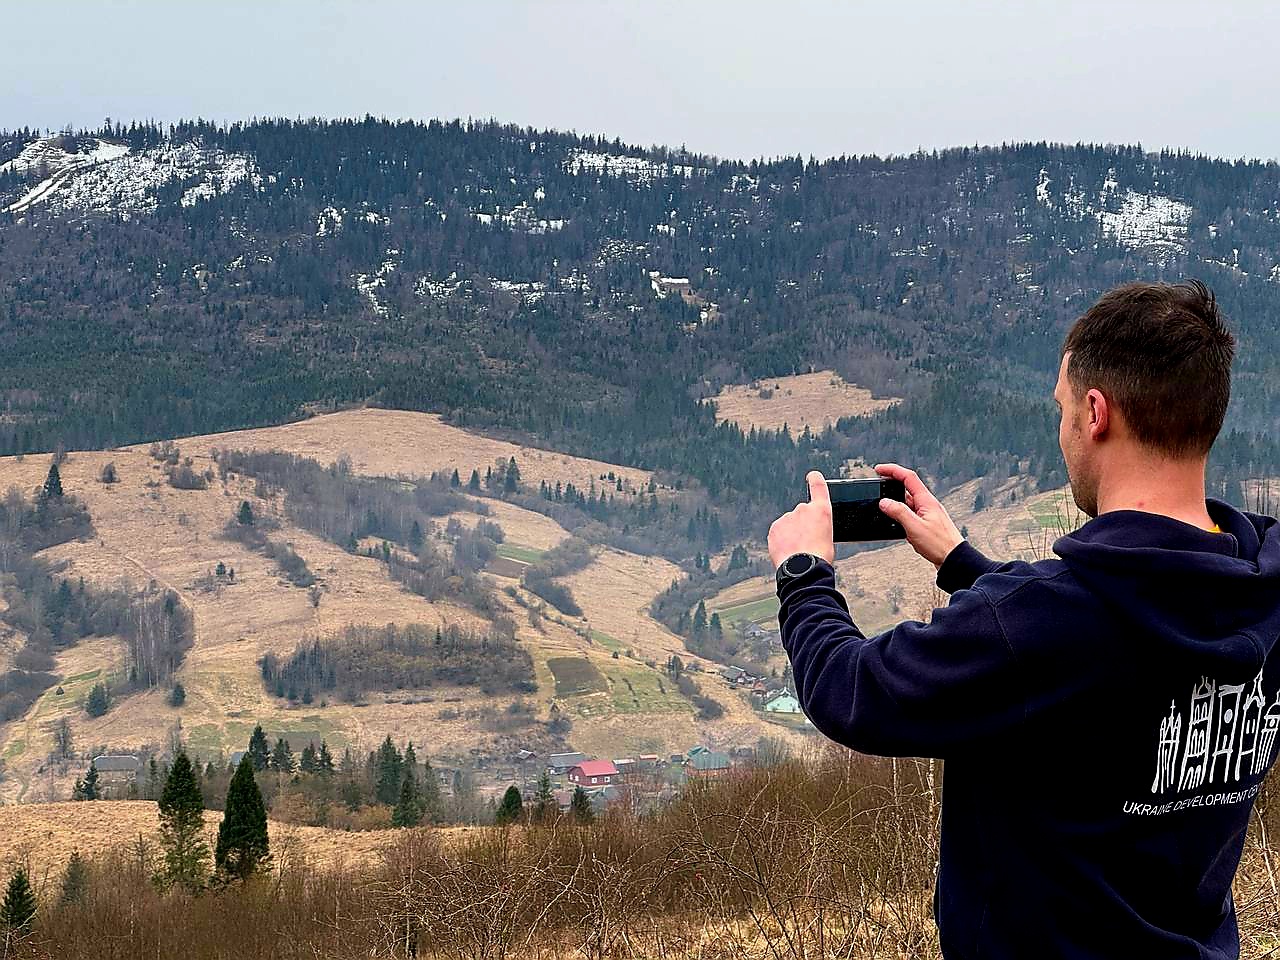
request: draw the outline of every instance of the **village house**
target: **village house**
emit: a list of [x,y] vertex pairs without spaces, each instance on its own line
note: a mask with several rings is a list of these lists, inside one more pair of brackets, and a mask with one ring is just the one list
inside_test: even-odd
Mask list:
[[620,776],[624,776],[636,772],[638,768],[637,759],[628,757],[615,759],[613,762]]
[[567,753],[554,753],[549,755],[548,770],[551,775],[558,776],[565,774],[573,767],[587,760],[587,756],[579,752],[569,752]]
[[764,705],[764,710],[768,712],[795,715],[803,712],[797,698],[789,692],[783,691],[767,700]]
[[703,749],[695,755],[692,751],[686,769],[688,776],[695,778],[715,778],[725,774],[731,769],[731,760],[727,754],[713,750]]
[[602,786],[614,783],[619,777],[619,771],[611,760],[586,760],[574,766],[568,771],[567,778],[570,783],[584,786]]
[[141,760],[136,755],[101,755],[93,758],[92,763],[99,776],[99,789],[110,796],[123,795],[130,785],[136,782],[142,766]]

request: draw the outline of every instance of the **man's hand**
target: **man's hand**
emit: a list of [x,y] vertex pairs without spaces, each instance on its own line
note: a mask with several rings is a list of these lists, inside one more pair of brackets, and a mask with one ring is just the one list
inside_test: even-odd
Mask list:
[[903,526],[908,542],[919,555],[939,568],[950,551],[964,539],[943,507],[921,480],[916,472],[892,463],[876,465],[874,469],[879,475],[903,481],[906,492],[906,504],[890,499],[881,499],[879,505],[882,512]]
[[788,557],[797,552],[807,552],[824,558],[834,565],[835,555],[832,522],[832,508],[826,483],[820,471],[812,470],[806,474],[810,496],[809,503],[798,503],[796,507],[773,522],[768,533],[768,545],[770,556],[776,568]]

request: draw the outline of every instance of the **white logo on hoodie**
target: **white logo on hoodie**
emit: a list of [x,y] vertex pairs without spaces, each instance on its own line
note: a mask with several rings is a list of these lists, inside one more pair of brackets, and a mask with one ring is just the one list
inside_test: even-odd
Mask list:
[[1269,706],[1262,688],[1262,675],[1260,671],[1250,684],[1220,684],[1204,675],[1192,688],[1186,726],[1175,702],[1171,700],[1169,713],[1159,724],[1155,774],[1151,789],[1157,795],[1175,786],[1178,792],[1196,790],[1207,782],[1225,784],[1265,772],[1269,766],[1280,726],[1280,690]]

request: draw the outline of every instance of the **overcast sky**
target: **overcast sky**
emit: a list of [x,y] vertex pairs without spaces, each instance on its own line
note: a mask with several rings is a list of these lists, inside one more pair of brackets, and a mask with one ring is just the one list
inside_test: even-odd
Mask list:
[[630,3],[601,0],[394,2],[327,0],[227,0],[215,3],[180,0],[5,0],[0,10],[6,41],[0,63],[0,128],[97,125],[103,119],[242,119],[257,116],[473,117],[619,137],[643,145],[661,143],[728,157],[905,153],[922,148],[1032,140],[1110,142],[1189,148],[1216,156],[1280,158],[1280,123],[1275,123],[1280,5],[1258,2],[1051,2],[970,3],[936,0],[867,3],[806,0],[648,0]]

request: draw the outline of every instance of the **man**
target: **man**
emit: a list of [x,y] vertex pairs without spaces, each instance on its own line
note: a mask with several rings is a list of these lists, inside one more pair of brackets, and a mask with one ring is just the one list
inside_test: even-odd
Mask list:
[[809,472],[810,499],[773,522],[769,550],[778,570],[781,632],[803,708],[817,729],[841,744],[868,754],[946,758],[934,913],[946,958],[1235,958],[1240,949],[1231,887],[1255,796],[1277,753],[1280,704],[1280,523],[1204,497],[1205,460],[1226,412],[1234,344],[1205,285],[1132,283],[1111,291],[1076,322],[1065,341],[1054,397],[1061,410],[1060,442],[1075,502],[1091,520],[1054,543],[1055,559],[997,564],[964,541],[944,509],[916,474],[895,464],[878,464],[877,473],[905,481],[906,504],[883,500],[880,509],[903,525],[912,548],[937,567],[937,584],[952,596],[927,625],[911,620],[870,639],[858,632],[834,583],[831,508],[821,473]]

